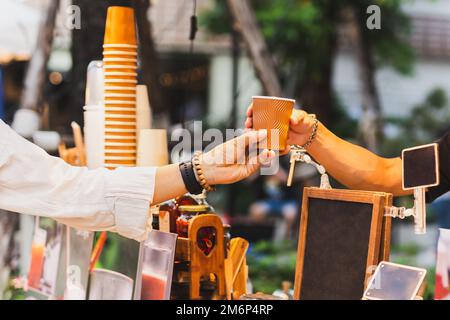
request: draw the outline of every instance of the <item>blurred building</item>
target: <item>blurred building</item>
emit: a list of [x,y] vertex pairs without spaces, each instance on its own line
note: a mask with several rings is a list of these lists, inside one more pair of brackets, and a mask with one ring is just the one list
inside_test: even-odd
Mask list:
[[[207,114],[207,121],[213,126],[223,124],[229,119],[232,103],[232,44],[229,36],[209,36],[201,27],[198,33],[194,48],[194,54],[190,54],[190,43],[189,38],[190,20],[193,10],[193,1],[161,0],[153,0],[149,15],[153,25],[153,34],[159,50],[162,54],[162,66],[167,72],[162,78],[164,86],[175,94],[166,96],[183,96],[177,86],[186,70],[190,68],[189,65],[199,68],[199,73],[205,76],[203,89],[196,87],[195,82],[188,92],[205,105],[201,113]],[[238,84],[239,92],[238,103],[239,109],[237,123],[243,125],[246,110],[252,95],[257,95],[261,93],[261,86],[255,76],[251,62],[247,58],[243,49],[239,61],[239,71]],[[213,2],[209,0],[198,0],[197,4],[198,14],[209,7]],[[181,107],[179,103],[193,104],[198,102],[192,101],[187,97],[183,100],[174,101],[172,107],[177,108]]]
[[[417,58],[412,76],[404,76],[390,68],[383,68],[376,73],[376,83],[380,96],[384,115],[397,116],[408,115],[412,108],[423,101],[429,92],[436,87],[444,88],[450,98],[450,80],[448,76],[450,72],[450,0],[429,1],[425,0],[417,0],[404,3],[404,10],[411,18],[411,25],[412,29],[410,41],[417,54]],[[348,107],[351,115],[357,118],[361,115],[361,98],[356,58],[351,52],[342,49],[336,58],[333,83],[336,90],[342,100],[344,105]],[[383,15],[381,11],[381,26],[383,29]]]
[[[232,104],[232,44],[229,36],[211,36],[200,27],[192,55],[190,51],[189,30],[191,17],[193,10],[193,1],[165,0],[151,0],[152,6],[149,13],[153,29],[153,35],[162,58],[160,64],[161,75],[160,80],[165,90],[164,96],[169,97],[167,104],[176,120],[183,105],[189,107],[188,118],[202,118],[205,114],[211,125],[222,125],[229,117]],[[389,68],[382,68],[377,72],[376,79],[384,114],[401,116],[409,114],[412,107],[422,102],[428,93],[436,87],[443,87],[450,97],[450,83],[447,76],[450,72],[450,0],[416,0],[404,2],[404,10],[412,19],[412,34],[410,40],[418,55],[412,76],[404,76]],[[14,52],[25,59],[31,54],[36,40],[39,21],[49,0],[2,0],[0,4],[0,13],[14,19],[0,19],[0,30],[17,30],[17,32],[0,32],[0,60],[8,58],[3,46],[8,42],[8,49],[12,46]],[[333,83],[338,95],[353,117],[358,118],[361,114],[361,93],[355,56],[351,51],[341,47],[335,61]],[[71,32],[63,25],[67,18],[66,8],[72,1],[62,0],[61,12],[58,18],[53,51],[49,64],[50,69],[60,72],[65,72],[71,68],[70,52]],[[239,109],[237,123],[243,123],[244,110],[250,101],[251,96],[261,94],[261,86],[254,73],[251,63],[242,49],[239,66],[238,87],[239,91],[238,102]],[[198,14],[212,5],[212,0],[197,0]],[[383,15],[380,21],[383,28]]]
[[[377,70],[376,81],[384,114],[391,116],[408,115],[412,108],[423,101],[429,92],[436,87],[441,87],[450,95],[450,81],[447,76],[450,72],[450,0],[417,0],[407,2],[403,5],[404,10],[411,18],[412,31],[410,41],[417,54],[417,58],[412,75],[402,75],[388,67]],[[195,55],[203,57],[204,65],[208,71],[207,106],[208,119],[214,124],[219,123],[229,116],[232,96],[231,84],[232,78],[231,72],[232,68],[231,43],[229,37],[213,37],[200,30],[195,47]],[[190,17],[192,13],[192,1],[154,0],[150,15],[153,25],[154,36],[159,48],[167,57],[176,53],[188,53],[190,44],[188,40]],[[334,87],[341,100],[353,117],[359,118],[361,114],[361,92],[355,55],[350,51],[342,47],[335,60],[333,81]],[[245,108],[252,95],[261,93],[261,87],[254,74],[252,66],[243,51],[240,61],[239,94],[238,107]],[[210,0],[199,0],[199,11],[211,5]],[[383,28],[383,18],[381,12],[381,22]]]

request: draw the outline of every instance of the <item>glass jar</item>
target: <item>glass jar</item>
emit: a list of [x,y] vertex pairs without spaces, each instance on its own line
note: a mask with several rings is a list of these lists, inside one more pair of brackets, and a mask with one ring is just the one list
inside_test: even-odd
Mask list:
[[179,206],[184,205],[197,205],[198,203],[193,197],[187,194],[180,197],[165,202],[160,205],[160,211],[165,211],[169,213],[169,217],[170,231],[172,233],[177,233],[177,227],[176,222],[180,215]]
[[176,231],[179,236],[187,238],[188,236],[189,222],[192,218],[201,214],[206,214],[210,212],[209,209],[210,207],[206,205],[182,205],[178,207],[180,214],[176,221]]

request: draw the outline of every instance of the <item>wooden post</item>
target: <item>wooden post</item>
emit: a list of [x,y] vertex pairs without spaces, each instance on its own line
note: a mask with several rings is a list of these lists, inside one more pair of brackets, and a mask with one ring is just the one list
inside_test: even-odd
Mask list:
[[273,96],[282,96],[282,91],[281,86],[277,76],[276,67],[262,34],[258,26],[256,18],[252,8],[248,0],[227,0],[228,7],[235,21],[234,28],[241,33],[248,50],[258,78],[259,78],[262,84],[265,94]]

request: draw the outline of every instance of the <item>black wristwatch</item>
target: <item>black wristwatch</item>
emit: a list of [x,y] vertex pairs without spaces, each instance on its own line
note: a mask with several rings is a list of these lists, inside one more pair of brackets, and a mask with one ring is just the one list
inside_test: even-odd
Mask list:
[[187,162],[184,162],[180,163],[179,167],[184,184],[189,193],[195,195],[201,194],[203,192],[203,188],[197,180],[194,171],[194,167],[191,161]]

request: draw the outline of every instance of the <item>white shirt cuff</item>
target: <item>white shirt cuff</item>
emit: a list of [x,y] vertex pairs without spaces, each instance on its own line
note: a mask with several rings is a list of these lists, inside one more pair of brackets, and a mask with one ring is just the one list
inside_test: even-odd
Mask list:
[[106,185],[105,196],[115,216],[115,225],[114,230],[121,235],[139,241],[145,240],[147,233],[147,229],[149,217],[149,208],[153,199],[155,180],[156,168],[146,167],[140,167],[136,168],[119,168],[111,172],[106,181]]

